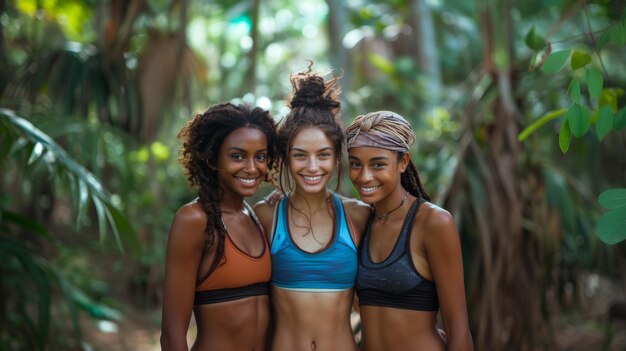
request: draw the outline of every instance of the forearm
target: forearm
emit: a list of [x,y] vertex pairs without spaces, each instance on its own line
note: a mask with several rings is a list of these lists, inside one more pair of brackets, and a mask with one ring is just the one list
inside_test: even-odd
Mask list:
[[447,335],[447,351],[473,351],[474,349],[473,345],[473,341],[469,330],[464,330],[466,331],[461,330],[461,331],[452,332]]
[[162,351],[188,351],[188,347],[187,342],[186,333],[169,331],[170,330],[162,330],[160,341]]

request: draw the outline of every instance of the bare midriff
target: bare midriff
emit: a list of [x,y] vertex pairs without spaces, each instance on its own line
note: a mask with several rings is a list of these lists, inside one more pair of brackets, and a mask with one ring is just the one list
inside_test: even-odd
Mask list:
[[361,351],[368,351],[381,350],[390,351],[419,350],[442,351],[446,349],[443,340],[437,331],[436,324],[437,312],[408,310],[395,308],[363,305],[360,308],[362,331],[362,346]]
[[260,296],[253,296],[237,300],[205,305],[195,306],[194,311],[197,327],[197,337],[191,349],[193,351],[209,351],[213,350],[234,351],[246,350],[253,351],[264,351],[267,330],[270,319],[269,298],[266,294]]
[[350,324],[350,313],[354,294],[353,289],[336,292],[309,292],[295,291],[272,287],[272,301],[275,313],[275,328],[271,350],[275,351],[290,350],[357,350]]

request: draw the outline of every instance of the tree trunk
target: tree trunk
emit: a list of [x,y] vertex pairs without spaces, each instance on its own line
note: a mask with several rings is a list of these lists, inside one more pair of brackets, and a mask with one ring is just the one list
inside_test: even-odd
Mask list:
[[[483,73],[489,76],[497,93],[489,108],[493,121],[484,128],[485,142],[481,147],[475,139],[470,149],[478,161],[484,194],[487,208],[474,208],[479,230],[479,252],[474,263],[469,302],[473,308],[475,319],[475,342],[478,350],[529,350],[534,348],[540,315],[540,260],[535,253],[535,240],[522,230],[523,211],[518,158],[521,145],[516,139],[520,130],[519,113],[513,93],[515,83],[512,66],[513,58],[510,0],[500,0],[486,5],[477,3],[483,34],[484,56]],[[497,62],[492,59],[499,58]]]
[[328,25],[328,37],[330,44],[330,52],[331,64],[335,70],[341,73],[342,77],[340,81],[340,85],[344,94],[341,95],[342,113],[344,120],[349,120],[353,117],[346,99],[346,92],[352,91],[352,77],[351,60],[349,51],[344,48],[343,43],[343,39],[348,30],[347,26],[350,22],[343,0],[326,0],[329,8]]
[[432,13],[425,0],[409,0],[409,6],[410,12],[409,21],[414,33],[412,37],[415,43],[414,47],[413,54],[418,67],[427,78],[424,92],[429,95],[425,99],[427,103],[426,111],[437,105],[441,97],[441,72],[436,41],[435,30],[433,22]]

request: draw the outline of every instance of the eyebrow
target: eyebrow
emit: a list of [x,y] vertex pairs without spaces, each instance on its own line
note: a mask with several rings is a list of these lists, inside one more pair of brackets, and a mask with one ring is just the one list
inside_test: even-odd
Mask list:
[[[290,151],[294,151],[307,152],[307,150],[301,149],[296,147],[292,147]],[[331,147],[327,147],[314,151],[317,152],[329,150],[333,150],[333,148]]]
[[[248,151],[242,148],[234,146],[235,147],[229,147],[231,148],[227,149],[228,152],[233,151],[241,152],[243,153],[247,153]],[[258,151],[256,152],[267,152],[267,148],[265,148]]]
[[[381,156],[377,157],[374,157],[368,160],[368,162],[377,161],[389,160],[389,157],[385,156]],[[353,159],[361,161],[360,160],[360,159],[354,156],[349,156],[349,159]]]

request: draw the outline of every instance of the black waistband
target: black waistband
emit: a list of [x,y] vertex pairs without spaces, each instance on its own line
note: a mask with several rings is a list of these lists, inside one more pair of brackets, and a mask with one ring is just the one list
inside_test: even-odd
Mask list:
[[261,282],[241,287],[199,291],[195,292],[194,301],[194,305],[200,305],[211,304],[235,300],[242,299],[248,297],[262,295],[269,295],[269,286],[268,282]]

